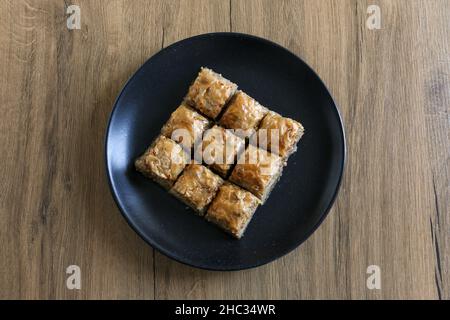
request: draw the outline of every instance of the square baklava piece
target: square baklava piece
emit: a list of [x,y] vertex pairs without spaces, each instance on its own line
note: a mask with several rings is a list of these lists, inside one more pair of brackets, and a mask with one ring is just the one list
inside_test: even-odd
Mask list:
[[251,139],[251,143],[257,145],[261,148],[280,155],[284,161],[297,150],[297,144],[303,135],[304,133],[304,128],[299,122],[289,118],[283,117],[276,112],[270,111],[263,119],[258,130]]
[[161,134],[181,144],[185,149],[190,151],[196,141],[201,138],[204,131],[212,125],[209,120],[194,110],[182,103],[171,115],[169,119],[161,130]]
[[207,207],[215,196],[219,188],[223,184],[223,179],[204,166],[199,164],[189,164],[180,176],[170,191],[170,193],[189,206],[193,209],[200,215],[204,215]]
[[157,182],[165,188],[168,189],[172,186],[189,161],[189,157],[182,147],[172,140],[164,136],[159,136],[145,152],[144,154],[135,161],[135,166],[138,171]]
[[233,95],[237,89],[237,85],[226,79],[219,74],[207,68],[201,68],[201,70],[193,83],[190,87],[187,96],[185,97],[185,101],[200,112],[210,118],[216,119],[225,105]]
[[237,163],[230,176],[230,181],[246,189],[256,195],[264,204],[270,193],[282,174],[283,164],[282,158],[277,155],[249,144],[246,150],[239,158]]
[[227,232],[237,238],[241,238],[246,229],[246,228],[258,206],[260,204],[260,200],[251,193],[237,186],[230,183],[225,183],[220,187],[216,197],[214,199],[209,207],[205,218],[209,221],[217,225]]
[[196,159],[201,160],[210,168],[224,178],[228,175],[231,167],[235,162],[237,158],[237,155],[241,153],[245,147],[245,143],[244,139],[234,135],[231,131],[216,125],[212,128],[205,131],[203,137],[202,142],[198,144],[195,154]]
[[235,129],[236,134],[242,137],[247,137],[253,133],[257,128],[260,122],[268,112],[268,109],[263,106],[255,100],[242,91],[238,91],[231,100],[226,110],[220,119],[219,124],[224,127],[230,129]]

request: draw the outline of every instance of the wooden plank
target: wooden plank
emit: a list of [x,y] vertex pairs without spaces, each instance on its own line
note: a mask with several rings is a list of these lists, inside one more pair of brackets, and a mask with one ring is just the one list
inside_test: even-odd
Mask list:
[[[103,158],[103,141],[107,120],[116,96],[124,82],[147,57],[160,48],[161,38],[159,1],[148,7],[144,1],[122,2],[117,1],[102,5],[96,1],[72,1],[81,7],[82,29],[69,31],[66,26],[65,3],[60,1],[37,1],[2,1],[0,29],[1,55],[0,64],[1,76],[1,144],[4,151],[0,154],[2,178],[0,183],[1,199],[0,240],[2,244],[2,258],[0,262],[0,298],[153,298],[154,289],[152,251],[128,227],[114,205],[107,186]],[[81,266],[82,289],[70,291],[66,287],[66,266],[73,264]]]

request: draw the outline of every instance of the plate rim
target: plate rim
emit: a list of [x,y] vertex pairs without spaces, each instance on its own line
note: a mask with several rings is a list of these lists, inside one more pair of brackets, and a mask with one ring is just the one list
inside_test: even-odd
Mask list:
[[[335,202],[340,191],[347,160],[347,146],[345,128],[339,107],[332,95],[329,89],[314,69],[307,64],[302,58],[276,42],[257,36],[249,34],[234,32],[211,32],[197,35],[179,40],[161,49],[151,56],[142,64],[133,73],[124,84],[114,102],[108,118],[104,140],[104,163],[110,192],[118,209],[127,223],[136,234],[155,250],[168,257],[184,265],[200,269],[212,271],[237,271],[250,269],[262,266],[275,261],[291,253],[305,242],[319,227],[327,217]],[[294,242],[291,246],[270,258],[260,263],[255,263],[237,267],[217,266],[206,265],[201,263],[197,264],[184,261],[167,250],[157,244],[141,232],[138,227],[134,224],[126,211],[117,195],[117,191],[113,181],[112,173],[108,161],[108,140],[110,133],[112,120],[117,110],[118,102],[131,82],[144,67],[154,58],[176,46],[182,43],[200,38],[216,37],[214,36],[227,36],[244,38],[259,41],[268,45],[276,47],[291,55],[306,66],[317,80],[321,83],[333,104],[333,109],[336,114],[340,130],[341,139],[343,143],[341,152],[343,156],[339,169],[338,181],[332,197],[328,205],[315,225],[299,240]]]

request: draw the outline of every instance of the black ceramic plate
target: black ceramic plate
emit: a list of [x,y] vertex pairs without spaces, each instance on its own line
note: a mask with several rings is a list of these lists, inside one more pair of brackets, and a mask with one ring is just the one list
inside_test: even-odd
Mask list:
[[[121,212],[132,227],[144,240],[164,254],[180,262],[201,268],[217,270],[235,270],[255,267],[272,261],[288,253],[305,241],[322,222],[335,199],[343,172],[345,157],[345,142],[342,122],[337,108],[328,90],[313,70],[299,58],[282,47],[269,41],[249,35],[230,33],[212,33],[198,36],[183,40],[163,49],[148,60],[127,83],[116,101],[106,134],[106,167],[112,193]],[[285,116],[298,120],[304,125],[306,132],[299,144],[297,153],[291,156],[282,177],[265,204],[258,209],[242,239],[236,240],[198,216],[156,184],[135,171],[133,162],[150,144],[170,115],[180,103],[201,66],[209,67],[238,84],[241,89],[269,108]]]

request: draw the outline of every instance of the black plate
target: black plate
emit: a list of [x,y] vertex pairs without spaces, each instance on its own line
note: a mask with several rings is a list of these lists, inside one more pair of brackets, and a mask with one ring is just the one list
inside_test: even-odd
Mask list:
[[[116,101],[109,123],[106,136],[106,164],[111,190],[117,204],[127,221],[142,238],[159,251],[180,262],[197,267],[215,270],[235,270],[255,267],[272,261],[288,253],[308,238],[324,219],[337,194],[343,171],[345,159],[345,141],[343,127],[338,110],[328,90],[314,71],[299,58],[284,48],[267,40],[248,35],[232,33],[214,33],[194,37],[180,41],[162,50],[149,59],[127,83]],[[162,126],[181,101],[202,65],[211,68],[238,84],[241,89],[269,108],[284,115],[301,121],[307,131],[300,142],[298,152],[291,156],[280,181],[271,194],[266,204],[258,209],[242,240],[235,240],[194,213],[156,184],[136,172],[133,165],[134,159],[141,154],[157,135]]]

